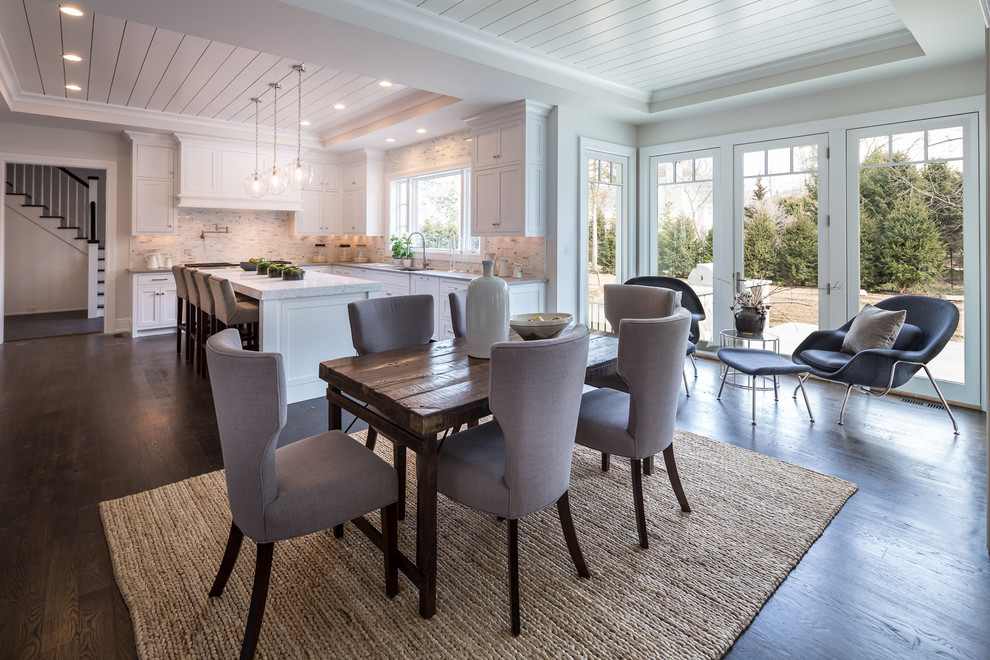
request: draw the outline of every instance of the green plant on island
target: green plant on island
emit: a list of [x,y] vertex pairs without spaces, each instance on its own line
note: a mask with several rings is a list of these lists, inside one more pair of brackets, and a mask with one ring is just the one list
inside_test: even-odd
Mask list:
[[282,269],[282,278],[285,280],[302,280],[305,276],[305,270],[300,267],[295,267],[289,266]]

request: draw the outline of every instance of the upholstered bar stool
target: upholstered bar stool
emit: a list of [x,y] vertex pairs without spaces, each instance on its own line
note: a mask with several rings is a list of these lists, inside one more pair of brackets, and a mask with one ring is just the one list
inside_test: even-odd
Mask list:
[[186,285],[188,306],[186,348],[186,360],[194,365],[198,373],[201,369],[200,364],[201,359],[199,336],[199,311],[200,301],[199,290],[194,281],[193,274],[196,269],[185,266],[182,269],[183,279]]
[[188,296],[186,282],[182,271],[183,267],[179,265],[172,266],[173,277],[176,288],[176,354],[182,354],[183,332],[188,336],[188,320],[189,316],[188,309]]
[[229,328],[237,328],[244,326],[242,334],[242,343],[254,350],[258,350],[258,327],[260,316],[260,310],[257,301],[247,300],[238,300],[229,280],[211,276],[208,281],[212,296],[215,315],[219,321]]
[[200,299],[198,325],[198,335],[200,374],[208,378],[208,366],[205,359],[205,345],[209,337],[217,332],[217,322],[213,297],[209,284],[210,274],[197,269],[193,274],[193,279],[198,290]]

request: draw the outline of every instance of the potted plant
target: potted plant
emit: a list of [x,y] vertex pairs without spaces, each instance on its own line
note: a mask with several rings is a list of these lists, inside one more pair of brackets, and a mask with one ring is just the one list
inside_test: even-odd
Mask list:
[[295,267],[289,266],[282,269],[282,278],[285,280],[300,280],[304,279],[306,271],[300,267]]
[[268,269],[268,276],[272,278],[277,278],[282,276],[282,272],[287,266],[283,264],[271,264]]
[[390,238],[390,242],[392,257],[396,265],[402,264],[404,260],[411,259],[412,256],[408,238],[404,235],[400,237],[393,234]]
[[258,275],[267,275],[270,266],[270,262],[264,261],[260,261],[257,265],[257,271],[256,271]]
[[738,310],[735,314],[735,324],[738,334],[749,336],[760,335],[765,327],[768,312],[771,306],[769,302],[769,294],[764,283],[760,283],[749,287],[745,290],[735,294],[730,310]]

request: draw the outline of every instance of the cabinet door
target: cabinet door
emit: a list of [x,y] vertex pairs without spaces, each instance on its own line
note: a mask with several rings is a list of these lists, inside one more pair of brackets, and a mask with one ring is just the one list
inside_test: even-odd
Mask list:
[[451,316],[449,294],[455,291],[466,289],[469,283],[465,282],[458,282],[447,280],[440,280],[440,295],[439,318],[437,337],[438,340],[449,339],[454,337]]
[[295,211],[295,221],[294,234],[303,236],[324,235],[323,226],[323,215],[322,211],[323,193],[318,190],[306,190],[301,191],[302,201],[302,211]]
[[176,289],[162,288],[158,296],[160,305],[159,324],[162,327],[174,326],[177,320],[176,315]]
[[[219,169],[219,150],[213,147],[182,146],[182,182],[181,189],[184,194],[194,193],[199,194],[214,194],[218,192]],[[243,186],[240,192],[243,193]]]
[[498,165],[504,165],[522,161],[525,155],[525,140],[524,125],[522,121],[518,121],[498,125],[498,134],[499,152]]
[[485,167],[499,164],[499,136],[497,128],[493,127],[492,128],[476,132],[473,137],[474,147],[473,153],[474,157],[473,165],[476,167]]
[[150,328],[154,328],[158,326],[159,311],[159,287],[141,287],[136,290],[135,301],[136,304],[134,312],[135,316],[135,327],[142,329]]
[[472,223],[471,234],[475,236],[488,236],[497,234],[499,223],[499,210],[500,196],[499,189],[500,169],[489,169],[473,172],[473,186],[471,198],[472,211],[471,218]]
[[341,233],[348,235],[363,235],[365,231],[366,215],[365,196],[365,192],[362,188],[361,190],[348,190],[343,193],[342,198],[342,222]]
[[523,166],[519,166],[498,168],[499,192],[499,218],[496,233],[502,235],[522,236],[525,232],[525,191]]
[[173,179],[173,163],[174,151],[172,147],[138,144],[135,149],[135,176],[141,178]]
[[335,190],[328,190],[322,193],[323,205],[322,204],[323,220],[323,235],[338,235],[342,234],[341,210],[341,195],[339,191]]
[[[246,194],[243,181],[255,170],[255,153],[225,150],[221,154],[219,193],[244,198]],[[259,158],[258,167],[262,175],[266,173],[264,168],[265,164],[264,158]]]
[[343,179],[342,183],[345,190],[359,188],[363,187],[367,185],[367,165],[365,161],[360,162],[344,164],[342,175]]
[[174,204],[173,182],[169,180],[145,179],[137,179],[135,183],[133,206],[133,234],[138,235],[159,235],[175,233],[174,222],[175,209]]
[[[309,161],[308,161],[313,170],[313,177],[311,181],[302,186],[302,190],[309,190],[322,191],[325,177],[325,164]],[[305,194],[303,197],[305,207]],[[289,165],[293,165],[294,161]]]
[[440,281],[438,278],[426,275],[414,275],[410,277],[410,294],[428,294],[432,296],[434,301],[433,310],[433,319],[434,329],[432,339],[440,339],[440,312],[441,308],[440,291]]

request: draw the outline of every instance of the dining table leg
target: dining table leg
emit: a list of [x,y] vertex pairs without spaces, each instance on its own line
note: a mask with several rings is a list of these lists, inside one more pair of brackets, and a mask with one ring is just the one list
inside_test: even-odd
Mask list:
[[329,396],[331,392],[340,396],[341,392],[338,388],[328,387],[328,397],[328,430],[342,430],[342,412],[340,407],[334,403],[331,396]]
[[422,618],[430,618],[435,614],[436,606],[437,549],[437,439],[435,434],[425,439],[423,448],[416,455],[417,489],[417,539],[416,562],[422,577],[423,583],[420,590],[419,611]]

